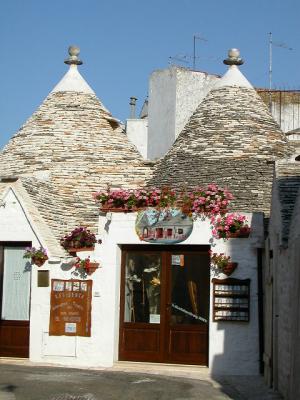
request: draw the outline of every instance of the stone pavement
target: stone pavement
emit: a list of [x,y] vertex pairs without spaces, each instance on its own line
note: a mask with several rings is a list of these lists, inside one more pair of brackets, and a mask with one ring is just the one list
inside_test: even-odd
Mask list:
[[0,400],[113,400],[117,399],[128,400],[228,400],[277,400],[282,398],[265,387],[261,377],[245,376],[229,376],[212,379],[207,368],[195,366],[163,365],[156,364],[119,362],[113,368],[100,369],[90,368],[86,369],[68,368],[31,363],[27,360],[18,360],[0,359]]

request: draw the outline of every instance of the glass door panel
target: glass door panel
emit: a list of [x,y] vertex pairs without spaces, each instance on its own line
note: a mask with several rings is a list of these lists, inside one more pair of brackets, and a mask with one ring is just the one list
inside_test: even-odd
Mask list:
[[31,267],[29,260],[23,260],[24,251],[24,247],[11,247],[4,247],[4,269],[3,276],[1,320],[18,321],[25,321],[29,320],[30,281]]
[[128,252],[126,255],[125,268],[125,293],[124,322],[141,323],[152,323],[160,324],[161,287],[161,258],[160,254],[132,252]]
[[201,268],[201,257],[204,257],[199,253],[189,253],[185,254],[171,254],[171,313],[170,324],[203,324],[208,322],[209,306],[209,268]]

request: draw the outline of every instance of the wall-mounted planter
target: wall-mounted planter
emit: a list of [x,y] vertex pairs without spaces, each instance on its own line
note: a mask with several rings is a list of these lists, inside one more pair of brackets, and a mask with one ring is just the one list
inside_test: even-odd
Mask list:
[[238,263],[234,262],[230,263],[228,263],[227,266],[222,269],[222,273],[227,274],[225,275],[229,276],[234,272],[238,265]]
[[238,231],[234,233],[230,233],[229,238],[248,238],[250,234],[250,231],[246,232],[242,232]]
[[73,247],[75,248],[68,248],[67,251],[71,254],[73,254],[71,255],[78,253],[76,252],[81,252],[94,251],[94,247],[85,247],[77,248]]
[[33,261],[31,262],[39,267],[41,267],[48,259],[48,257],[44,257],[43,259],[34,257],[33,256],[31,260],[31,261]]
[[117,208],[109,207],[101,207],[100,210],[101,212],[106,213],[110,212],[119,213],[123,213],[134,212],[138,210],[136,209],[126,209],[121,207]]
[[87,275],[91,275],[92,274],[98,269],[99,265],[99,263],[90,263],[89,266],[90,267],[85,269],[85,270],[87,274]]

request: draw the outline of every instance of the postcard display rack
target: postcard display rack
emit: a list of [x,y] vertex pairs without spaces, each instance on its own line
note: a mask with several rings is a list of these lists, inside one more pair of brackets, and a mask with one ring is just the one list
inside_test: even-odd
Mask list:
[[212,281],[213,283],[213,319],[215,322],[222,321],[228,321],[249,322],[249,313],[250,309],[249,305],[250,301],[250,279],[241,280],[233,278],[224,279],[224,280],[214,278]]

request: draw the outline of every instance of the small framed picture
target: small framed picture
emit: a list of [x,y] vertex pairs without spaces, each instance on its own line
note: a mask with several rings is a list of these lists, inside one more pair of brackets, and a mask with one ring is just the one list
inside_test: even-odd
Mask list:
[[72,291],[72,282],[65,282],[65,290],[68,291]]
[[64,281],[54,281],[53,284],[53,291],[64,291]]
[[76,333],[76,323],[65,323],[65,333]]
[[73,282],[73,291],[79,291],[80,289],[80,282]]

